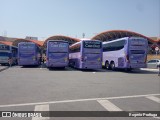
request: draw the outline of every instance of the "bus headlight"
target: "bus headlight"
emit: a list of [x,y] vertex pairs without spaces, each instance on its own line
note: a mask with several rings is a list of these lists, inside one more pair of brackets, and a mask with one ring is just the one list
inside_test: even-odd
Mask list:
[[96,59],[99,61],[101,61],[101,58]]
[[64,61],[67,62],[68,60],[67,56],[65,59],[64,57]]
[[35,60],[35,57],[33,57],[33,60]]

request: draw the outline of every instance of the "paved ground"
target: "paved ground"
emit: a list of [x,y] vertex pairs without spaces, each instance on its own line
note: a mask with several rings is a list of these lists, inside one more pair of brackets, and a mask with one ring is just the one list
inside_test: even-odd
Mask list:
[[[57,69],[49,70],[46,68],[27,68],[15,66],[0,72],[0,111],[40,111],[38,110],[46,111],[160,111],[160,78],[157,74],[157,71],[148,69],[138,70],[128,73],[124,71],[107,71],[103,69],[101,70],[88,70],[83,71],[77,70],[70,68],[66,68],[65,70]],[[113,117],[71,117],[73,118],[67,117],[52,117],[44,119],[57,120],[71,119],[86,120],[102,120],[133,120],[146,120],[159,119],[157,118],[139,118],[127,117],[123,118]],[[31,117],[26,120],[35,120]],[[20,119],[22,118],[11,118],[14,120]],[[41,120],[39,117],[37,120]],[[5,118],[0,118],[2,120]]]
[[9,68],[8,66],[1,66],[0,64],[0,72]]

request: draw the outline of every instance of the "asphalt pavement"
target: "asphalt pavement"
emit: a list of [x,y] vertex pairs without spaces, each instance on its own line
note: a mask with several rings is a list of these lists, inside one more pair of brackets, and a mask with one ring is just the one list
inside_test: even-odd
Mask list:
[[1,66],[0,64],[0,72],[9,68],[8,66]]
[[[37,67],[24,67],[14,66],[0,72],[0,111],[40,111],[38,110],[47,111],[74,111],[81,111],[83,112],[77,115],[84,114],[83,111],[122,111],[127,111],[129,116],[129,111],[133,112],[140,111],[160,111],[160,78],[157,74],[157,71],[148,69],[137,70],[130,72],[126,72],[121,70],[113,71],[109,71],[104,69],[98,70],[77,70],[72,68],[60,69],[48,69],[43,66]],[[56,120],[78,120],[116,120],[157,120],[158,118],[148,117],[137,117],[139,118],[131,117],[92,117],[93,113],[87,113],[90,115],[87,117],[46,117],[43,119]],[[34,116],[29,118],[25,118],[28,120],[34,120]],[[15,120],[22,118],[16,117],[12,119]],[[37,118],[36,120],[41,120],[41,118]]]

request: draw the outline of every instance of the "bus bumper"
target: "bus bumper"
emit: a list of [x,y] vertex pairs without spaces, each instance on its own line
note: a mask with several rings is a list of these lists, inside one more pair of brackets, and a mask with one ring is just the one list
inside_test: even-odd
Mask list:
[[49,67],[67,67],[68,65],[68,63],[46,63],[46,66]]
[[24,61],[26,62],[22,61],[18,61],[18,65],[21,66],[34,65],[38,65],[40,64],[36,61],[35,63],[35,61],[31,62],[27,61],[29,62]]
[[137,64],[127,64],[127,68],[146,68],[147,66],[147,64],[139,64],[135,63]]
[[101,69],[102,68],[102,64],[101,63],[99,64],[88,64],[82,63],[82,67],[81,65],[80,68],[85,69]]

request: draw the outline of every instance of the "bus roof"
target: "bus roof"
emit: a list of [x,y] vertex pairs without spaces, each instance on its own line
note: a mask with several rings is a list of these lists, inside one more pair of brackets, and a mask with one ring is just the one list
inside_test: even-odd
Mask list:
[[81,41],[79,39],[66,36],[62,35],[54,35],[56,36],[52,36],[48,38],[44,41],[43,47],[46,48],[46,44],[48,40],[64,40],[69,42],[69,45],[71,45],[75,43]]
[[49,40],[46,42],[63,42],[70,43],[68,41],[62,40]]
[[103,44],[107,43],[111,43],[117,41],[124,40],[128,40],[133,38],[136,39],[143,39],[147,40],[145,38],[139,37],[124,37],[122,38],[116,39],[112,41],[107,41],[103,42]]
[[21,42],[19,43],[17,44],[35,44],[37,43],[29,42]]

